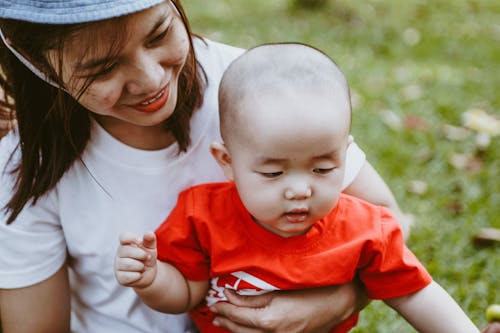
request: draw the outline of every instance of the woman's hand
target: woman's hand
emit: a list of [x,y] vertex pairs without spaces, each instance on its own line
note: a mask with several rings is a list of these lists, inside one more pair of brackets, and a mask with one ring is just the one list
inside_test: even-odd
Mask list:
[[482,333],[500,333],[500,322],[493,322],[491,323],[480,332]]
[[255,296],[240,296],[231,291],[224,291],[229,302],[220,302],[211,307],[218,315],[213,323],[237,333],[274,332],[327,332],[344,320],[361,309],[369,303],[365,292],[354,282],[343,285],[292,291],[281,291]]

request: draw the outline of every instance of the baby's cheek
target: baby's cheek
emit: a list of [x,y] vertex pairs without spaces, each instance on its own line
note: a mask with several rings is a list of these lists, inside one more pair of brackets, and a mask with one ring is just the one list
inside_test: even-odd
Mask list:
[[267,220],[274,216],[276,208],[274,205],[270,205],[270,202],[276,202],[275,200],[265,199],[265,196],[246,196],[244,203],[247,209],[249,210],[250,214],[259,220]]
[[340,194],[336,191],[329,191],[323,195],[321,200],[319,200],[318,205],[318,214],[323,215],[323,216],[328,214],[336,205],[338,201],[339,195]]

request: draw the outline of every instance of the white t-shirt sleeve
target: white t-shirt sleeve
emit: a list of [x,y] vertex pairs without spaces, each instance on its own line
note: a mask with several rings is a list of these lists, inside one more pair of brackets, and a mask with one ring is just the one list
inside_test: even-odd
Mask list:
[[196,38],[194,41],[195,50],[198,60],[201,64],[207,75],[210,77],[214,76],[216,81],[218,81],[229,64],[239,56],[245,52],[245,49],[240,48],[210,40],[205,38],[201,39]]
[[354,141],[349,146],[347,150],[346,159],[346,163],[344,179],[342,186],[343,189],[347,188],[353,181],[356,178],[364,164],[366,159],[365,154]]
[[[25,287],[43,281],[55,273],[62,265],[66,258],[66,246],[62,229],[58,221],[55,197],[55,191],[51,191],[49,194],[39,199],[35,205],[27,204],[13,223],[6,225],[7,212],[3,209],[0,213],[0,288],[14,288]],[[11,153],[17,142],[17,135],[12,132],[0,141],[0,205],[2,209],[12,196],[13,177],[5,167]]]

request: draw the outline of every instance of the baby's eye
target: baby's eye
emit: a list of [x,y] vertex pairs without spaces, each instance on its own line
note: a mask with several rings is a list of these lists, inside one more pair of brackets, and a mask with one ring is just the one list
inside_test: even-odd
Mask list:
[[321,175],[327,174],[331,172],[336,168],[333,167],[331,168],[317,168],[313,169],[313,172],[318,174],[322,174]]
[[284,173],[280,171],[277,172],[260,172],[261,175],[267,178],[274,178],[278,177]]

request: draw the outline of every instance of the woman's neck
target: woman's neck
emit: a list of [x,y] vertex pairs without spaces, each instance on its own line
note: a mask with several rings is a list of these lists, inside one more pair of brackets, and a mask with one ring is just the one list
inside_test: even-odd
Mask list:
[[175,142],[175,138],[170,131],[166,130],[163,124],[159,124],[154,126],[142,126],[124,122],[112,117],[97,115],[93,115],[97,122],[112,136],[125,144],[138,149],[145,150],[158,150],[166,148]]

